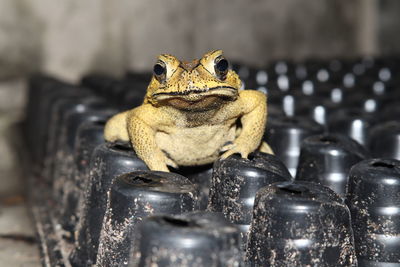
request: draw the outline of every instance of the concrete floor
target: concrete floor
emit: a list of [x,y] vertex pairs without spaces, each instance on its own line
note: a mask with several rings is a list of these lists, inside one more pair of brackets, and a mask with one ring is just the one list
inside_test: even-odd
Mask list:
[[14,195],[6,197],[0,198],[0,267],[36,267],[41,266],[38,244],[35,237],[35,231],[33,223],[29,215],[25,200],[21,195]]
[[[0,267],[32,267],[41,266],[38,244],[35,238],[35,233],[34,224],[30,217],[25,199],[22,193],[26,188],[26,183],[23,178],[24,176],[21,171],[21,160],[17,152],[17,143],[20,144],[20,135],[16,128],[16,124],[21,118],[21,111],[14,107],[22,106],[24,99],[23,81],[13,83],[7,82],[0,82],[0,186]],[[12,95],[13,91],[20,91],[15,99]],[[10,104],[6,104],[7,100],[9,100]]]

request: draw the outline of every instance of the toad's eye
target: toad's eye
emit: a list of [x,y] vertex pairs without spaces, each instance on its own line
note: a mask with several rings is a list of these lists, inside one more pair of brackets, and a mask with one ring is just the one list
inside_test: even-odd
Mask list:
[[166,76],[166,74],[167,70],[164,62],[160,61],[156,63],[153,68],[153,73],[155,77],[159,82],[163,82],[165,80]]
[[215,72],[219,79],[223,80],[225,79],[228,72],[229,64],[227,60],[221,56],[215,59],[215,64],[214,69],[215,67]]

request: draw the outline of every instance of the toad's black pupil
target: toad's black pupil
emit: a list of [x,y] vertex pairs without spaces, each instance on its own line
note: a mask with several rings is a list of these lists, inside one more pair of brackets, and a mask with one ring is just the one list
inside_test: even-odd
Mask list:
[[225,59],[221,59],[217,64],[216,66],[219,71],[223,72],[227,70],[228,68],[228,61]]
[[160,75],[164,74],[165,70],[165,69],[162,65],[158,64],[156,64],[155,63],[154,68],[153,70],[156,75]]

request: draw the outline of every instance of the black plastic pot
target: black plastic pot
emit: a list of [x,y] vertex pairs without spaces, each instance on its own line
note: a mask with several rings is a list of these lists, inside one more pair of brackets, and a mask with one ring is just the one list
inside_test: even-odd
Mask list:
[[70,94],[54,101],[51,108],[49,112],[49,117],[47,139],[45,146],[44,163],[43,165],[44,167],[41,174],[49,183],[52,183],[54,171],[55,158],[56,156],[58,146],[59,138],[64,121],[63,119],[66,113],[79,103],[81,103],[84,99],[91,98],[86,93],[73,89],[72,88]]
[[214,165],[210,192],[208,210],[216,212],[222,212],[227,219],[232,223],[236,224],[241,230],[245,241],[252,216],[254,199],[257,191],[261,188],[272,183],[280,181],[290,181],[292,178],[287,169],[279,159],[273,155],[259,152],[256,152],[249,155],[249,159],[243,159],[239,155],[235,154],[224,160],[217,160]]
[[328,119],[328,131],[332,133],[338,133],[346,135],[352,138],[361,144],[366,145],[368,138],[368,132],[371,127],[376,123],[376,119],[371,113],[366,113],[359,109],[349,108],[343,108],[333,113]]
[[[45,168],[43,172],[43,176],[53,183],[56,176],[58,180],[65,170],[60,169],[59,164],[63,164],[66,159],[66,154],[67,132],[69,133],[70,139],[75,137],[76,127],[74,131],[66,127],[66,121],[69,116],[80,116],[88,111],[96,109],[98,110],[108,108],[103,99],[92,96],[83,95],[79,94],[64,98],[56,102],[52,111],[50,132],[49,137],[45,162]],[[70,161],[71,157],[69,157]]]
[[305,138],[309,136],[323,133],[324,129],[321,125],[311,119],[304,117],[273,117],[268,120],[267,127],[264,139],[271,147],[276,155],[286,166],[292,175],[295,176],[298,163],[298,159],[300,155],[300,149],[301,143]]
[[210,187],[212,176],[213,169],[212,163],[208,165],[189,167],[181,167],[173,171],[188,178],[191,182],[197,186],[199,198],[199,210],[206,210],[208,204]]
[[60,223],[63,229],[70,232],[70,238],[74,238],[73,234],[78,220],[78,207],[83,205],[84,190],[85,190],[89,180],[89,175],[90,167],[89,165],[91,156],[96,146],[105,143],[104,136],[104,126],[106,122],[106,117],[102,118],[99,117],[98,120],[91,120],[81,123],[77,130],[76,139],[73,152],[74,161],[71,173],[73,177],[69,177],[62,187],[66,194],[62,202],[62,206],[60,208]]
[[76,183],[74,179],[74,175],[76,168],[74,157],[75,140],[77,135],[79,126],[83,123],[89,121],[93,121],[106,120],[116,113],[116,111],[105,107],[101,108],[102,104],[100,107],[92,108],[89,106],[87,110],[82,112],[76,112],[76,110],[69,112],[65,115],[64,121],[60,136],[56,155],[54,165],[53,189],[54,199],[59,206],[61,213],[66,206],[70,193],[76,192]]
[[342,135],[316,135],[305,138],[302,144],[298,167],[295,180],[300,181],[307,181],[321,184],[330,188],[342,197],[345,197],[348,181],[348,173],[353,165],[365,159],[369,156],[365,148],[349,137]]
[[350,213],[342,199],[328,188],[317,184],[304,182],[283,182],[273,184],[262,189],[257,193],[247,249],[247,263],[251,266],[357,266],[353,243],[353,233],[351,228]]
[[400,121],[390,121],[375,125],[370,131],[369,136],[369,140],[368,145],[370,150],[373,157],[380,158],[391,158],[395,159],[400,160]]
[[129,144],[124,144],[118,143],[114,144],[110,143],[105,143],[96,147],[91,157],[89,181],[85,190],[84,202],[78,214],[80,219],[76,231],[76,235],[75,248],[70,257],[71,262],[75,266],[90,266],[95,263],[99,243],[100,233],[107,204],[107,194],[115,177],[119,175],[137,170],[146,170],[148,169],[144,162],[138,158],[132,149]]
[[351,212],[355,239],[356,251],[360,266],[377,266],[381,267],[392,266],[400,266],[400,161],[392,159],[368,159],[357,164],[351,169],[347,202]]
[[220,213],[197,212],[176,216],[154,216],[146,218],[138,225],[134,235],[135,236],[129,261],[127,266],[134,267],[156,266],[161,267],[190,266],[219,266],[238,267],[243,266],[243,257],[241,249],[241,239],[238,229],[227,221]]
[[104,267],[113,266],[121,266],[126,265],[131,250],[132,238],[131,234],[135,229],[137,224],[142,221],[145,217],[156,214],[178,214],[195,210],[198,206],[197,188],[186,178],[180,175],[169,172],[139,171],[135,171],[117,177],[114,182],[108,195],[107,211],[103,221],[102,229],[96,265]]
[[89,92],[83,88],[74,86],[63,82],[53,78],[41,75],[39,75],[31,78],[29,85],[29,97],[27,111],[27,129],[25,135],[27,135],[28,146],[32,152],[32,160],[41,168],[47,149],[49,137],[50,129],[52,129],[51,118],[53,114],[54,105],[60,100],[73,97],[89,95]]

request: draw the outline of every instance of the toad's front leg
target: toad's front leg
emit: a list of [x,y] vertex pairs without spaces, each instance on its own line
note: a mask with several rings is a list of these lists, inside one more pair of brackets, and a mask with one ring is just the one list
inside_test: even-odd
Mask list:
[[[240,92],[239,98],[236,104],[232,106],[232,113],[238,113],[242,124],[242,129],[239,135],[233,143],[223,149],[228,150],[221,157],[224,159],[235,153],[241,154],[242,158],[247,158],[249,153],[250,153],[261,147],[272,153],[272,151],[266,143],[262,145],[262,139],[265,129],[267,117],[267,111],[266,96],[260,92],[252,90],[246,90]],[[265,149],[266,145],[270,149]]]
[[130,111],[124,111],[126,112],[119,113],[115,115],[110,119],[107,122],[104,129],[104,137],[106,141],[113,142],[120,140],[121,141],[129,141],[129,138],[127,130],[127,116],[129,112]]
[[127,126],[129,138],[136,153],[146,164],[151,170],[164,171],[169,172],[167,165],[174,167],[177,167],[176,163],[165,155],[157,145],[155,137],[157,131],[161,125],[169,121],[158,113],[154,107],[144,105],[129,112],[127,119]]

